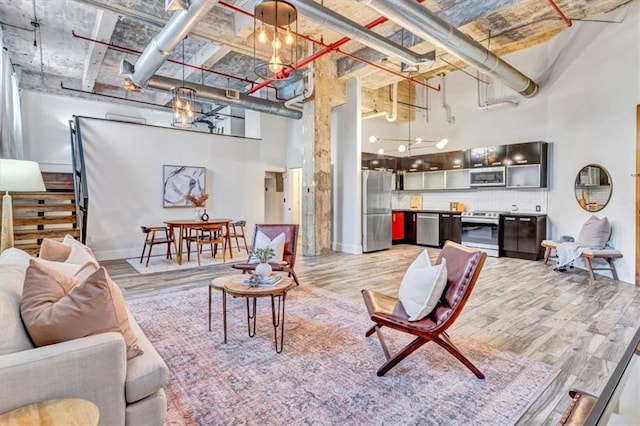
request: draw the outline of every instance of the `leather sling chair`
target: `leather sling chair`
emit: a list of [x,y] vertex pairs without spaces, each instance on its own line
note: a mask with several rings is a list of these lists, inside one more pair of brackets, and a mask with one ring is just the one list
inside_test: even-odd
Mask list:
[[[289,277],[293,277],[296,285],[300,285],[294,269],[296,257],[298,235],[299,225],[295,224],[256,224],[254,229],[251,246],[253,249],[258,231],[264,233],[268,238],[272,240],[280,234],[285,233],[285,241],[283,257],[281,260],[287,263],[281,265],[275,264],[271,264],[273,272],[283,271],[288,273]],[[254,271],[257,264],[248,263],[251,257],[251,253],[246,263],[235,264],[231,267],[242,270],[244,274],[250,271]]]
[[[447,275],[447,284],[440,300],[432,312],[422,320],[410,322],[408,316],[399,300],[394,297],[366,289],[362,290],[364,301],[371,318],[375,325],[366,332],[367,338],[376,332],[387,360],[377,371],[377,376],[382,376],[410,354],[428,342],[432,341],[441,346],[466,366],[480,379],[484,379],[484,375],[458,350],[450,340],[446,331],[455,321],[463,308],[473,289],[486,259],[487,253],[468,248],[448,240],[437,259],[436,264],[440,263],[442,258],[446,259]],[[380,330],[384,326],[416,336],[414,340],[396,354],[391,356]]]

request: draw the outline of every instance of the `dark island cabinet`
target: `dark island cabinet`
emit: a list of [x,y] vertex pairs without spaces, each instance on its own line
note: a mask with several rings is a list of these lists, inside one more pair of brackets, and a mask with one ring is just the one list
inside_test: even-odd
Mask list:
[[416,244],[416,238],[417,212],[404,212],[404,241],[409,244]]
[[536,260],[542,257],[542,248],[540,244],[546,237],[546,216],[542,215],[523,216],[517,215],[505,215],[501,217],[501,235],[502,233],[501,255],[511,257],[532,260]]
[[461,235],[462,231],[461,218],[461,214],[445,213],[440,213],[440,246],[443,246],[446,241],[449,240],[457,243],[461,243]]

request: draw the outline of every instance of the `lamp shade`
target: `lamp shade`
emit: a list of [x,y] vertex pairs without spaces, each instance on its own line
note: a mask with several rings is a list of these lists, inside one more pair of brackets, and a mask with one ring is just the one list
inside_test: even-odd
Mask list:
[[22,192],[35,191],[44,191],[46,190],[40,170],[39,166],[37,162],[11,159],[0,159],[0,191]]

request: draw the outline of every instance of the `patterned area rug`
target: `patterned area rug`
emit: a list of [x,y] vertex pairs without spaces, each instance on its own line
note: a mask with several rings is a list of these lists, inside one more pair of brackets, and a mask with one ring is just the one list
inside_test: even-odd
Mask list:
[[[167,425],[255,424],[339,424],[510,425],[515,423],[559,372],[554,367],[508,352],[453,337],[454,342],[486,375],[486,380],[479,380],[459,362],[435,344],[429,343],[414,353],[382,377],[377,377],[376,372],[385,359],[375,335],[367,339],[363,334],[371,324],[363,303],[357,303],[325,290],[303,286],[291,290],[287,296],[284,350],[281,354],[275,354],[269,298],[258,299],[257,336],[249,338],[247,333],[245,300],[228,298],[228,344],[222,344],[221,292],[214,293],[212,333],[208,331],[207,314],[208,289],[201,288],[129,301],[130,309],[171,370],[170,384],[165,388],[169,401]],[[405,335],[386,329],[387,342],[396,349],[411,340]]]

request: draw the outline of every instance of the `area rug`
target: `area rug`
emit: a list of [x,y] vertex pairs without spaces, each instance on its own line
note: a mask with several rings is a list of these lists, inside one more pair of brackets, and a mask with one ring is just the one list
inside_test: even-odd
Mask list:
[[[304,286],[292,289],[287,295],[284,349],[280,355],[274,351],[270,299],[258,299],[257,335],[251,339],[247,334],[245,299],[228,299],[228,344],[223,343],[221,313],[221,292],[214,293],[212,333],[208,331],[207,288],[198,288],[129,301],[129,308],[170,369],[170,383],[165,387],[169,404],[167,425],[269,424],[370,425],[408,424],[435,425],[514,425],[560,371],[555,368],[513,353],[498,350],[483,344],[453,337],[454,342],[486,375],[486,380],[479,380],[457,360],[435,344],[426,344],[382,377],[377,377],[376,372],[385,359],[375,336],[367,338],[363,335],[370,324],[364,305],[325,290]],[[386,329],[390,346],[397,348],[411,340],[405,335]]]
[[230,264],[247,261],[248,255],[244,249],[240,251],[233,249],[233,260],[227,255],[226,262],[223,263],[222,254],[218,253],[214,259],[209,252],[201,253],[201,261],[199,266],[195,253],[192,253],[190,261],[187,261],[186,252],[183,256],[183,261],[181,265],[178,265],[175,256],[171,259],[167,259],[165,255],[151,256],[148,268],[146,265],[146,256],[141,264],[139,257],[125,260],[140,274],[146,274],[184,270],[215,265]]

